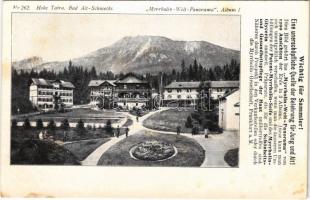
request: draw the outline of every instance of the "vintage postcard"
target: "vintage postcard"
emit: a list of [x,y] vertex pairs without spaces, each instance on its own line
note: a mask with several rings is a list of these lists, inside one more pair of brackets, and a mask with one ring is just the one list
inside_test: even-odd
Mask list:
[[[185,16],[120,14],[116,15],[54,14],[20,14],[13,15],[12,40],[12,90],[11,103],[12,109],[11,144],[11,164],[64,165],[153,166],[200,167],[238,167],[240,93],[239,88],[240,64],[240,16]],[[211,39],[222,42],[223,46],[210,43]],[[34,47],[26,51],[20,45]],[[56,47],[63,38],[61,50]],[[215,27],[205,30],[205,26],[210,24]],[[195,29],[184,34],[183,29]],[[79,38],[80,43],[68,38]]]
[[[306,183],[308,84],[307,54],[308,14],[308,2],[288,2],[288,6],[277,2],[92,2],[34,2],[5,1],[4,5],[3,32],[2,94],[1,107],[1,190],[3,196],[86,196],[109,197],[148,197],[247,198],[274,197],[303,198],[306,193]],[[257,188],[249,187],[256,182]],[[289,9],[291,14],[285,15]]]

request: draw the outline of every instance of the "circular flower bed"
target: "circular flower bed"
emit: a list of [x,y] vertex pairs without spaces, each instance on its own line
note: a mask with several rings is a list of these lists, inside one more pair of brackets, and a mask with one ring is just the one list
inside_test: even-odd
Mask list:
[[135,146],[130,150],[130,154],[135,158],[140,160],[153,161],[159,161],[167,159],[171,157],[176,154],[176,149],[173,145],[155,140],[149,140],[151,141],[146,141]]

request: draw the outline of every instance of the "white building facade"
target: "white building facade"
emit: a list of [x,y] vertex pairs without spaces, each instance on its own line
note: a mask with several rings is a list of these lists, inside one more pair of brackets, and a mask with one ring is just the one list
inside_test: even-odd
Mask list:
[[163,105],[166,106],[174,106],[176,105],[184,107],[191,107],[196,106],[200,97],[200,90],[199,88],[201,83],[199,82],[172,82],[164,88],[163,97]]
[[224,129],[225,130],[239,130],[240,116],[240,90],[234,90],[220,98],[219,101],[219,127]]
[[210,98],[214,99],[212,100],[217,100],[226,94],[230,92],[239,88],[239,81],[205,81],[202,86],[202,90],[204,91],[204,94],[210,95]]
[[67,107],[71,107],[73,104],[73,93],[74,87],[72,83],[61,80],[50,80],[39,78],[32,78],[29,82],[29,99],[32,103],[33,106],[36,107],[41,110],[51,110],[55,109],[57,103],[58,108],[62,106]]

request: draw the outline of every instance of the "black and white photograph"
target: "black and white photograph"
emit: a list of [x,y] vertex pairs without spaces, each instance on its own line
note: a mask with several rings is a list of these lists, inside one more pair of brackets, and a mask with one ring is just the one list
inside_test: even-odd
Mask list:
[[64,14],[42,13],[14,13],[12,17],[11,54],[12,58],[11,81],[11,132],[10,161],[11,165],[62,165],[140,167],[177,167],[230,168],[239,166],[240,114],[240,15],[157,15],[135,14]]

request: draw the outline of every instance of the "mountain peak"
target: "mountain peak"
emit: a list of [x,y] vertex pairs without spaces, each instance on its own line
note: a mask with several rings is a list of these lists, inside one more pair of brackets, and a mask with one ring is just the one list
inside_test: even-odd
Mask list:
[[40,65],[45,62],[44,61],[43,58],[37,56],[33,56],[19,61],[15,61],[12,63],[13,67],[18,68],[26,69],[30,69],[34,68],[39,65]]
[[[142,35],[138,35],[134,36],[127,36],[122,38],[110,46],[99,49],[82,57],[78,58],[72,59],[72,63],[77,66],[82,66],[85,68],[89,69],[94,66],[98,72],[111,71],[117,73],[123,72],[154,73],[161,71],[166,72],[170,71],[173,69],[180,70],[181,66],[181,61],[184,60],[186,64],[192,63],[194,58],[205,68],[210,68],[217,65],[221,66],[230,63],[231,59],[235,59],[238,63],[240,60],[240,52],[235,50],[229,49],[204,41],[176,41],[162,36]],[[68,61],[63,62],[58,62],[42,63],[37,65],[37,69],[53,69],[56,71],[61,70],[68,65]],[[20,64],[16,64],[17,67],[21,68],[24,66],[29,67],[32,65],[27,65],[28,62],[23,62]],[[41,62],[42,60],[34,58],[32,62],[29,63]]]

